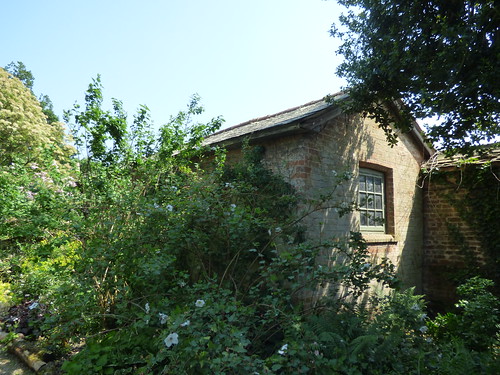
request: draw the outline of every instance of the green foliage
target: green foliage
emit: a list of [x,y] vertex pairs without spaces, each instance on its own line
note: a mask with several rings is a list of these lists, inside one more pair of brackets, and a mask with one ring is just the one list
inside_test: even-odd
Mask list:
[[4,315],[6,309],[10,306],[12,302],[11,285],[7,283],[0,281],[0,315]]
[[[12,62],[3,68],[13,76],[17,78],[34,94],[33,88],[34,82],[34,77],[31,71],[27,69],[24,63],[20,61]],[[38,99],[43,112],[46,117],[46,120],[48,124],[59,122],[59,119],[53,110],[53,105],[51,100],[48,95],[40,94],[39,99]]]
[[27,69],[26,65],[20,61],[15,62],[13,61],[3,68],[13,76],[19,79],[25,86],[27,88],[31,91],[33,91],[34,77],[31,71]]
[[438,340],[448,341],[459,338],[467,348],[477,351],[485,351],[490,350],[499,345],[500,311],[500,303],[499,299],[486,289],[493,287],[493,281],[475,277],[468,280],[463,284],[457,288],[457,293],[461,298],[456,305],[457,311],[456,313],[449,312],[445,314],[439,314],[434,321],[430,323],[431,332]]
[[[469,242],[463,235],[461,226],[455,223],[448,223],[448,231],[450,237],[467,260],[465,269],[458,271],[454,278],[460,280],[477,275],[493,280],[498,287],[500,282],[500,239],[497,234],[500,230],[500,187],[500,183],[498,179],[498,168],[488,162],[480,164],[476,158],[468,158],[457,164],[457,170],[453,173],[446,171],[442,172],[435,170],[429,171],[432,181],[431,188],[440,189],[446,188],[446,198],[457,211],[466,224],[470,226],[478,234],[478,238],[481,243],[481,250],[486,256],[487,260],[486,264],[480,264],[471,250]],[[488,152],[488,149],[479,148],[476,153]],[[498,288],[495,293],[499,295]]]
[[[75,123],[73,132],[75,143],[81,156],[86,157],[90,160],[95,160],[103,162],[111,162],[116,155],[125,149],[125,137],[127,125],[126,121],[126,117],[120,101],[113,99],[113,113],[101,109],[103,99],[102,94],[102,87],[99,75],[89,86],[85,96],[86,102],[86,106],[84,112],[80,111],[80,105],[75,104],[73,110],[65,112],[64,119],[68,124],[74,116]],[[87,154],[82,156],[82,148]],[[111,143],[111,149],[109,149],[107,142]]]
[[[462,365],[459,355],[474,361],[470,368],[490,368],[491,352],[477,354],[459,342],[451,349],[428,336],[423,301],[410,290],[367,299],[370,285],[378,283],[388,291],[397,286],[393,265],[386,260],[372,265],[367,247],[360,234],[318,243],[305,240],[296,211],[301,201],[290,185],[264,167],[261,149],[245,147],[241,161],[230,165],[224,164],[224,151],[203,146],[202,139],[220,125],[220,118],[203,125],[193,120],[202,110],[196,97],[155,135],[150,125],[147,107],[141,106],[130,127],[118,100],[113,101],[113,111],[103,111],[100,78],[90,84],[84,109],[77,106],[65,115],[72,125],[79,156],[64,168],[48,156],[41,163],[15,164],[0,167],[0,285],[9,285],[10,297],[27,303],[34,336],[41,334],[50,345],[45,349],[61,356],[82,342],[79,352],[66,360],[61,370],[69,374],[253,374],[418,374],[451,373]],[[333,195],[326,193],[316,201],[301,205],[313,209],[330,202]],[[447,372],[441,372],[440,355],[446,360]],[[352,176],[345,174],[338,178],[339,186]],[[326,252],[330,262],[320,261]]]
[[55,113],[53,108],[53,104],[49,96],[47,95],[41,94],[38,99],[42,108],[43,113],[45,114],[47,123],[51,124],[57,122],[59,122],[59,118]]
[[4,166],[13,163],[25,164],[34,162],[39,164],[45,160],[54,159],[58,161],[67,163],[69,157],[73,152],[72,148],[67,144],[63,124],[56,122],[48,124],[39,103],[28,88],[23,85],[19,80],[0,68],[0,137],[2,141],[0,145],[0,165]]
[[[452,3],[440,1],[412,1],[340,0],[339,3],[349,8],[348,12],[340,17],[340,27],[332,28],[332,35],[340,37],[343,42],[338,51],[346,59],[338,68],[338,74],[347,79],[350,97],[346,102],[348,108],[358,113],[365,113],[370,117],[376,119],[385,131],[390,142],[396,142],[396,137],[391,124],[405,132],[412,126],[412,119],[439,116],[443,123],[428,129],[431,140],[440,142],[448,151],[468,150],[469,146],[493,139],[499,134],[500,108],[499,84],[496,78],[499,65],[500,46],[497,41],[500,18],[497,1],[465,1]],[[395,100],[403,99],[405,107],[394,105]]]
[[496,234],[500,232],[500,223],[498,219],[500,216],[500,185],[495,168],[488,163],[482,166],[476,165],[469,165],[462,171],[462,186],[467,192],[463,198],[454,201],[461,215],[479,234],[480,241],[485,252],[489,257],[490,261],[485,268],[484,273],[488,278],[492,278],[496,283],[500,283],[500,237]]

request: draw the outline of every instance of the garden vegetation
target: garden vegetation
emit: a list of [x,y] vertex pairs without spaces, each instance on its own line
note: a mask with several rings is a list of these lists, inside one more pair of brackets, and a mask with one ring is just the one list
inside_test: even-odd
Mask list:
[[[130,124],[119,100],[112,100],[112,111],[104,110],[101,81],[98,77],[88,86],[83,107],[77,105],[65,114],[65,123],[70,124],[75,150],[71,156],[60,138],[31,136],[33,143],[26,148],[13,136],[2,139],[0,157],[0,303],[19,313],[4,323],[4,329],[21,330],[42,346],[47,354],[64,360],[61,371],[68,374],[489,374],[500,373],[498,362],[498,299],[488,291],[491,281],[474,277],[460,288],[461,300],[455,310],[431,319],[427,314],[424,299],[410,290],[398,290],[394,268],[388,261],[372,264],[364,241],[359,233],[319,243],[306,240],[301,225],[304,207],[315,207],[324,202],[305,202],[288,183],[265,168],[260,150],[246,147],[240,162],[226,164],[224,150],[203,146],[203,138],[218,129],[223,121],[217,118],[207,123],[195,122],[202,109],[197,96],[155,134],[146,107],[140,107]],[[43,120],[34,98],[20,82],[0,69],[0,134],[13,126],[30,127],[10,114],[16,111],[40,125],[31,129],[39,134],[52,128]],[[385,285],[387,294],[363,299],[373,281]],[[318,254],[332,251],[332,263],[320,263]],[[338,186],[353,177],[348,173],[338,173]],[[15,104],[23,94],[29,107]],[[316,293],[319,287],[328,285],[327,293]],[[341,208],[343,202],[328,202]]]

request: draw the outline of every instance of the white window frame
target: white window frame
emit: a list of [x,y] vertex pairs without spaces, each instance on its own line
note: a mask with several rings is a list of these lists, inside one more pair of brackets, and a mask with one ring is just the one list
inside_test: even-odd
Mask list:
[[359,168],[358,187],[358,205],[360,217],[360,232],[369,232],[386,233],[386,214],[385,183],[385,177],[384,173],[375,170],[364,168]]

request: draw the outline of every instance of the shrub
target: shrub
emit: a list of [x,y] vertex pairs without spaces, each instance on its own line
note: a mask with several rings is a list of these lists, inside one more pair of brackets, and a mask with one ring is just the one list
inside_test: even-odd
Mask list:
[[[300,200],[288,183],[265,168],[260,149],[245,148],[242,162],[226,166],[223,151],[203,149],[201,140],[221,123],[218,119],[206,124],[193,123],[192,117],[201,112],[196,98],[164,127],[155,139],[149,127],[147,109],[142,107],[129,130],[120,101],[114,101],[113,112],[103,110],[99,79],[90,84],[84,111],[77,106],[66,117],[74,120],[74,138],[80,154],[79,164],[68,161],[66,170],[47,158],[43,165],[16,164],[0,167],[0,287],[10,286],[19,311],[34,306],[36,319],[30,321],[33,331],[51,345],[46,349],[61,356],[78,344],[79,352],[64,363],[63,370],[69,374],[213,374],[257,373],[262,374],[441,374],[494,370],[493,335],[496,320],[487,314],[496,303],[484,288],[488,283],[477,279],[462,289],[466,302],[459,303],[460,314],[428,321],[421,296],[414,296],[412,290],[398,292],[394,266],[386,260],[371,265],[366,243],[358,232],[348,238],[317,243],[306,241],[295,213]],[[366,301],[371,283],[380,282],[391,294]],[[321,264],[318,255],[329,250],[336,262]],[[303,206],[320,207],[335,194],[326,194],[317,201]],[[351,175],[339,175],[338,184],[344,183]],[[322,288],[329,293],[314,293]]]
[[484,351],[491,350],[500,344],[498,334],[500,326],[500,320],[499,313],[500,305],[499,300],[487,289],[493,287],[493,281],[477,277],[473,277],[457,288],[457,293],[461,298],[456,305],[456,312],[450,312],[443,314],[439,314],[436,318],[430,325],[431,332],[436,339],[442,341],[449,341],[455,339],[461,340],[468,349],[476,351]]

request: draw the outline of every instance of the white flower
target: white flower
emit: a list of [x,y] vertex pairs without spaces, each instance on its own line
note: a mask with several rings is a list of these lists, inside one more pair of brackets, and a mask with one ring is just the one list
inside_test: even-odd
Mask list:
[[172,347],[170,346],[174,345],[178,344],[178,334],[176,333],[171,333],[165,338],[164,343],[167,348]]
[[225,185],[226,188],[233,188],[234,187],[232,183],[226,182]]
[[420,320],[422,320],[422,321],[426,319],[427,318],[427,314],[424,313],[420,315]]
[[423,333],[426,333],[428,331],[428,327],[427,326],[423,326],[418,329]]
[[34,170],[39,168],[37,164],[38,163],[32,163],[30,166],[30,168]]
[[150,310],[150,308],[149,303],[146,303],[145,306],[145,310],[146,314],[149,314]]
[[30,200],[31,200],[35,199],[33,198],[38,194],[31,191],[27,191],[26,193],[26,197]]
[[276,233],[281,233],[282,232],[282,228],[280,227],[276,227],[275,230]]
[[70,179],[72,178],[68,179],[67,184],[69,187],[75,187],[77,186],[76,182],[72,179]]
[[200,299],[196,301],[195,304],[196,307],[203,307],[205,305],[205,301]]
[[181,327],[186,327],[190,325],[190,320],[189,320],[185,321],[186,322],[180,324]]
[[332,174],[335,178],[338,174],[335,170],[332,170]]
[[169,211],[173,211],[173,206],[169,204],[166,206],[167,211],[168,210]]
[[160,324],[162,324],[162,325],[166,323],[168,317],[167,315],[163,313],[159,313]]
[[371,268],[371,264],[367,263],[366,263],[362,265],[361,269],[362,271],[369,270]]
[[27,308],[30,310],[32,310],[38,307],[40,305],[36,302],[34,302]]
[[418,304],[414,304],[411,308],[413,310],[419,310],[420,308]]
[[231,204],[230,207],[231,211],[233,211],[234,213],[236,206],[236,204]]
[[53,184],[53,180],[49,177],[47,173],[43,171],[37,173],[35,173],[35,176],[39,177],[43,182],[51,184],[52,182]]
[[288,350],[288,344],[284,344],[281,348],[282,349],[278,350],[278,354],[282,355],[286,354],[287,348]]

